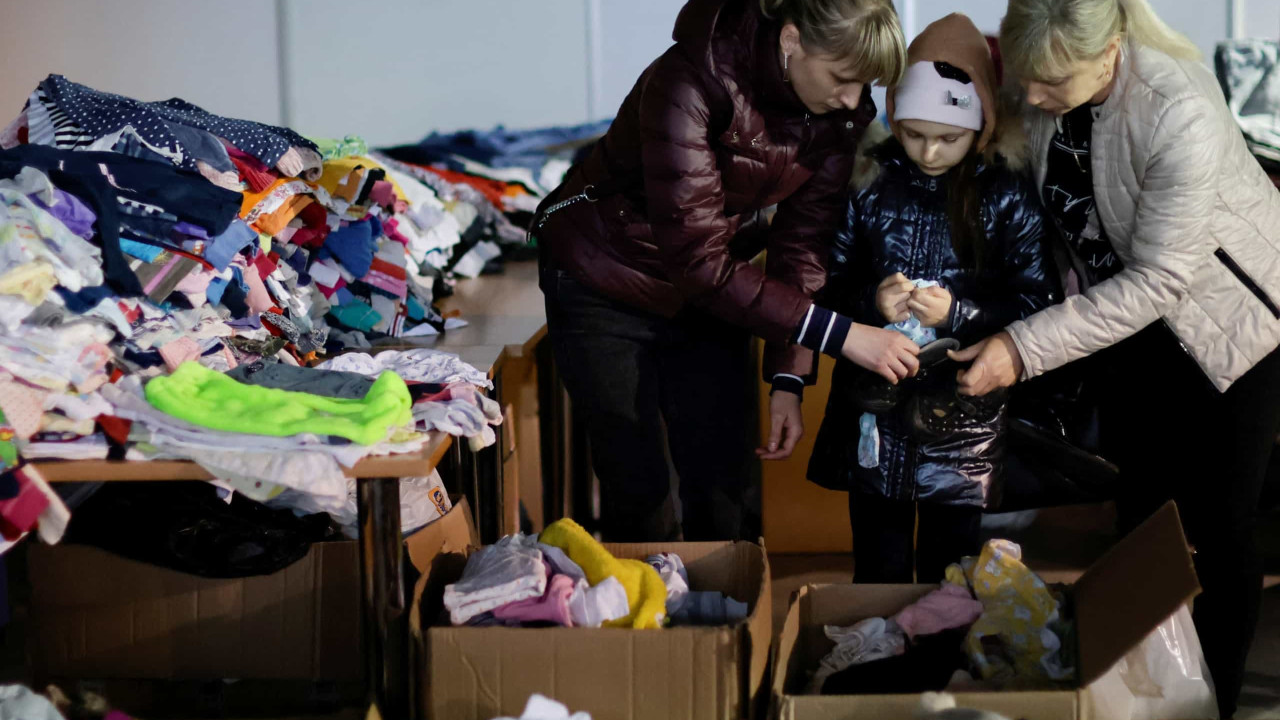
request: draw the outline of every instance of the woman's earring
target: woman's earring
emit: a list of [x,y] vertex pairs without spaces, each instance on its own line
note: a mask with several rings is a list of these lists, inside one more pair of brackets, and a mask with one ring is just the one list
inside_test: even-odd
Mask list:
[[789,66],[788,68],[789,60],[789,53],[784,53],[783,73],[783,77],[784,81],[789,81]]

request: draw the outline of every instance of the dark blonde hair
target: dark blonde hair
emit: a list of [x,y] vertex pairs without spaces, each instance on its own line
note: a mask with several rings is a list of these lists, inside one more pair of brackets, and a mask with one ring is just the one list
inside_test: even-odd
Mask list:
[[761,10],[768,18],[796,25],[803,47],[832,57],[847,58],[857,69],[859,76],[868,82],[888,86],[899,83],[906,66],[906,44],[895,8],[890,0],[760,0]]
[[1172,29],[1157,16],[1147,0],[1009,0],[1007,13],[1001,23],[1000,44],[1005,64],[1015,76],[1031,80],[1046,80],[1066,77],[1075,63],[1096,58],[1102,54],[1113,37],[1119,36],[1137,44],[1157,50],[1177,59],[1200,60],[1200,50],[1184,35]]

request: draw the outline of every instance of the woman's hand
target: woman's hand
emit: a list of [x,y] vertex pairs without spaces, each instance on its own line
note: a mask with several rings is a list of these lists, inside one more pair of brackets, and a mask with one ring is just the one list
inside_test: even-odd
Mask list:
[[951,311],[952,295],[948,290],[939,286],[916,288],[911,294],[906,305],[924,327],[937,328],[946,324]]
[[1024,366],[1017,347],[1009,333],[1003,331],[959,351],[948,351],[949,358],[958,362],[972,362],[969,368],[959,371],[957,377],[960,394],[978,396],[985,395],[997,389],[1009,387],[1016,383],[1021,376]]
[[889,323],[895,323],[905,321],[909,316],[908,302],[916,286],[903,273],[899,272],[885,278],[877,287],[876,298],[876,308]]
[[756,448],[756,454],[763,460],[780,460],[790,457],[804,431],[800,396],[790,392],[780,390],[772,393],[770,400],[770,413],[771,423],[770,432],[766,447]]
[[849,330],[842,347],[842,355],[856,364],[880,375],[895,384],[902,379],[915,375],[919,366],[918,359],[919,347],[904,335],[896,331],[873,327],[855,322]]

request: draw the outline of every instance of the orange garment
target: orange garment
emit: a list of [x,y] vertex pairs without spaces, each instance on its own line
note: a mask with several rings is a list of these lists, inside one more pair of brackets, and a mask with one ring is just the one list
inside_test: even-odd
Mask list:
[[258,218],[254,225],[260,232],[273,236],[277,234],[282,230],[309,205],[313,203],[313,197],[306,195],[295,195],[286,199],[285,203],[273,213]]
[[260,192],[248,192],[244,193],[240,214],[241,217],[247,217],[254,208],[265,199],[273,191],[281,185],[293,180],[293,178],[279,178],[269,186]]
[[354,202],[358,196],[366,170],[363,168],[355,168],[338,186],[335,194],[350,203]]
[[451,183],[467,185],[474,188],[478,191],[492,203],[499,208],[503,207],[503,199],[510,184],[499,181],[430,166],[418,166],[437,175]]

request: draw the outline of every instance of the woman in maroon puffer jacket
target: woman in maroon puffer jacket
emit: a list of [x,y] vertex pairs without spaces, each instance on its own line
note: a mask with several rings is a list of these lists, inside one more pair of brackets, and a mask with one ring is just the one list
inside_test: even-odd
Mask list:
[[[800,391],[815,373],[815,350],[845,357],[894,381],[915,372],[917,346],[898,333],[853,323],[812,303],[825,280],[828,249],[839,220],[857,142],[876,113],[868,85],[896,83],[906,62],[903,36],[891,0],[690,0],[676,21],[673,46],[642,73],[607,134],[544,205],[532,229],[542,249],[542,276],[551,342],[574,407],[587,424],[595,473],[601,480],[602,532],[607,541],[673,540],[681,530],[671,506],[666,448],[679,476],[685,540],[756,538],[759,520],[746,512],[751,424],[750,334],[766,339],[765,376],[773,382],[770,440],[756,453],[766,460],[788,457],[801,434]],[[759,219],[764,208],[779,208],[768,229]],[[763,249],[769,250],[764,270],[749,261]]]

